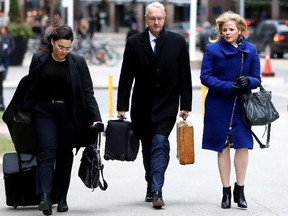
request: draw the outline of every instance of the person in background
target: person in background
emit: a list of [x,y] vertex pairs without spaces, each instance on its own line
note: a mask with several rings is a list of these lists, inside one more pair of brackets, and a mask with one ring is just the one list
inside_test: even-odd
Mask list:
[[137,28],[137,23],[132,23],[130,26],[129,30],[127,34],[126,40],[126,42],[128,38],[133,35],[139,33],[138,26]]
[[100,130],[103,126],[99,109],[97,102],[94,96],[93,85],[88,67],[84,58],[71,53],[74,36],[72,28],[67,25],[62,25],[54,28],[47,38],[47,43],[42,46],[40,51],[34,54],[29,67],[29,74],[21,80],[21,86],[16,87],[18,94],[13,97],[3,116],[8,125],[13,121],[13,117],[9,116],[16,107],[31,112],[32,116],[32,125],[36,135],[37,151],[37,192],[41,199],[38,208],[45,215],[52,215],[52,202],[55,202],[51,200],[52,186],[55,184],[57,209],[58,212],[68,212],[67,196],[70,183],[71,173],[73,161],[73,148],[78,152],[79,148],[89,145],[92,139],[91,126],[93,126]]
[[200,47],[200,51],[204,53],[205,51],[206,46],[209,42],[209,39],[213,39],[215,36],[214,32],[214,28],[211,26],[210,22],[206,21],[203,24],[203,31],[201,31],[199,38],[200,42],[199,49]]
[[203,58],[200,77],[202,84],[208,88],[208,92],[205,101],[205,109],[202,148],[218,152],[218,166],[221,180],[223,187],[223,195],[221,203],[221,207],[225,209],[231,208],[231,194],[230,177],[232,164],[230,153],[231,149],[235,148],[234,165],[236,176],[236,182],[234,183],[233,198],[238,207],[243,208],[247,208],[247,204],[244,193],[244,186],[248,163],[248,149],[253,149],[253,140],[250,129],[245,126],[242,119],[241,100],[241,94],[256,88],[260,86],[261,81],[260,74],[260,61],[256,46],[246,41],[245,34],[247,29],[246,20],[231,10],[220,15],[216,20],[216,26],[217,38],[212,43],[207,45]]
[[42,30],[43,30],[41,26],[41,21],[39,17],[35,17],[33,21],[32,28],[32,32],[33,30],[34,36],[32,37],[37,38],[41,38],[41,37],[43,34]]
[[[89,25],[89,22],[87,18],[83,18],[81,19],[80,19],[78,28],[77,33],[78,37],[82,40],[88,39],[89,29],[89,27],[91,23]],[[90,40],[90,37],[89,38]]]
[[12,52],[15,48],[15,42],[13,37],[9,32],[9,28],[6,26],[0,28],[0,63],[3,67],[4,70],[2,76],[2,80],[5,80],[7,75],[10,62],[10,56]]
[[53,15],[53,20],[52,18],[53,22],[54,27],[55,26],[59,26],[64,24],[64,22],[61,17],[61,14],[59,9],[55,9]]
[[148,27],[142,32],[128,38],[124,53],[121,71],[118,88],[117,109],[119,118],[127,118],[126,113],[129,109],[130,93],[134,81],[134,83],[131,106],[131,113],[132,126],[137,137],[141,140],[142,146],[143,162],[145,170],[145,179],[147,183],[146,202],[152,202],[154,209],[161,209],[165,204],[162,195],[162,188],[164,184],[165,172],[168,166],[169,161],[170,145],[168,138],[175,124],[179,106],[181,110],[179,114],[184,120],[188,117],[192,104],[192,87],[189,54],[184,37],[172,32],[165,31],[164,26],[166,15],[164,5],[158,2],[153,2],[147,6],[145,17],[146,23]]

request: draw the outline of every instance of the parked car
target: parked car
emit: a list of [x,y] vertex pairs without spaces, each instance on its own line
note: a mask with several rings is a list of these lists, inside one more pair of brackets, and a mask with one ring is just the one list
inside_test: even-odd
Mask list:
[[[166,30],[170,31],[175,32],[181,35],[186,39],[187,45],[189,45],[190,27],[190,22],[175,22],[166,28]],[[203,29],[201,25],[199,24],[197,24],[196,29],[196,46],[199,46],[199,37],[200,33]]]
[[247,39],[247,40],[255,44],[259,53],[262,52],[269,52],[271,58],[283,58],[284,54],[288,52],[288,20],[265,20],[260,23],[252,34],[251,33]]

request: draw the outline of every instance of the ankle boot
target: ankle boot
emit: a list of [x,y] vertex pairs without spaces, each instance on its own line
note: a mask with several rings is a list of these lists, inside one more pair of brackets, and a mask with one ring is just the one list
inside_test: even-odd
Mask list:
[[228,187],[223,187],[223,195],[221,204],[221,208],[226,209],[231,208],[231,188],[230,186]]
[[41,211],[50,210],[52,205],[49,193],[42,193],[41,196],[41,201],[38,207],[39,210]]
[[244,194],[244,185],[242,186],[237,185],[236,181],[235,183],[233,193],[234,199],[234,203],[237,203],[238,207],[243,208],[247,208],[247,204]]

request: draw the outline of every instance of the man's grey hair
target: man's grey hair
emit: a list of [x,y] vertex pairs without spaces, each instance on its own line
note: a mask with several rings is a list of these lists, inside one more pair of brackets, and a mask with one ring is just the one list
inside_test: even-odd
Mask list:
[[164,5],[158,2],[153,2],[149,4],[146,8],[145,16],[147,16],[147,15],[151,9],[152,8],[158,8],[162,10],[164,16],[166,16],[165,8]]

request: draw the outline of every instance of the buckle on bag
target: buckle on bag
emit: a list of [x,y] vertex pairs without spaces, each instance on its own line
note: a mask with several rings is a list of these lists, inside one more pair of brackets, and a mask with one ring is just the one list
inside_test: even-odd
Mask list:
[[65,104],[65,101],[61,100],[51,100],[51,103],[54,104]]

